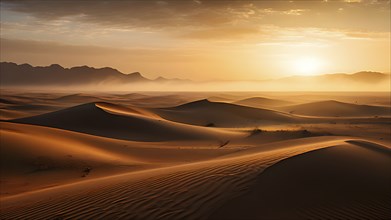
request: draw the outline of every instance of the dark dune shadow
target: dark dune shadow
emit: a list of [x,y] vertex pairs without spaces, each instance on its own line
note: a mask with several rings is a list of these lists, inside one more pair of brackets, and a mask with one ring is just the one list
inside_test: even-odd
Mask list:
[[391,149],[382,145],[366,141],[360,140],[350,140],[345,142],[362,147],[367,148],[371,150],[379,151],[379,152],[387,154],[390,156],[391,156]]
[[391,158],[389,154],[385,154],[371,148],[348,145],[340,145],[309,152],[284,160],[268,168],[256,178],[255,184],[250,188],[248,193],[225,204],[212,215],[210,219],[391,219],[391,187]]

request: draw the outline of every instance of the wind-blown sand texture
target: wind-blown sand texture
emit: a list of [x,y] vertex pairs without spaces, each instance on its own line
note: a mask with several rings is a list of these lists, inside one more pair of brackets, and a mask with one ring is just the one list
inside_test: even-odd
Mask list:
[[[318,115],[296,115],[284,109],[293,106],[270,106],[266,109],[201,99],[194,102],[195,96],[220,97],[220,94],[194,94],[180,100],[188,99],[189,103],[164,107],[151,107],[126,103],[125,99],[154,99],[154,94],[121,95],[109,94],[94,97],[87,95],[30,95],[38,106],[57,106],[56,110],[48,112],[45,107],[40,114],[0,122],[1,132],[1,194],[0,219],[268,219],[391,219],[391,146],[390,113],[375,118],[378,108],[349,107],[349,111],[360,112],[346,117],[333,117],[334,112],[325,116],[320,110]],[[31,105],[25,99],[5,96],[2,102],[6,110],[16,105]],[[20,113],[30,114],[30,107]],[[246,98],[262,96],[252,94]],[[175,97],[159,94],[160,97]],[[99,102],[88,102],[96,98]],[[245,100],[243,96],[235,100]],[[85,104],[75,103],[85,100]],[[286,101],[281,97],[275,100]],[[107,97],[113,98],[110,103]]]

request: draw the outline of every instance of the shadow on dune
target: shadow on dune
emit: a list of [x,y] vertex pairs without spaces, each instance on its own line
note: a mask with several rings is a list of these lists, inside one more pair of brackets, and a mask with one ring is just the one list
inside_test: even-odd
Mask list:
[[[378,146],[370,143],[363,143],[359,142],[358,146],[347,144],[316,150],[286,159],[268,168],[256,178],[255,184],[251,187],[248,193],[227,203],[213,214],[210,219],[391,219],[391,187],[391,174],[390,170],[391,164],[391,155],[378,150]],[[358,147],[364,145],[366,147]]]

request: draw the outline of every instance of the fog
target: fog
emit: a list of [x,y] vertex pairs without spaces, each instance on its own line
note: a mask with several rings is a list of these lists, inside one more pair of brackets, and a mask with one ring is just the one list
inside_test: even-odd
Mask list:
[[35,91],[42,91],[75,92],[81,91],[102,92],[118,92],[141,91],[187,91],[191,92],[226,91],[276,91],[283,92],[306,91],[323,91],[327,92],[340,91],[362,91],[385,92],[390,90],[391,82],[389,77],[378,82],[361,82],[341,80],[328,81],[308,78],[298,79],[288,79],[264,81],[209,81],[205,82],[179,81],[158,82],[154,81],[148,82],[138,82],[123,84],[124,83],[102,82],[97,84],[93,83],[87,84],[59,85],[24,85],[12,86],[6,85],[2,86],[2,89],[13,89]]

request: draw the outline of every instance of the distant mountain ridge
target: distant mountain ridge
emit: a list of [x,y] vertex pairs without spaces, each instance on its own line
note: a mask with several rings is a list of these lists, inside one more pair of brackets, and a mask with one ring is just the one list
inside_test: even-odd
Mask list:
[[[188,83],[194,81],[181,79],[168,79],[161,76],[153,80],[143,77],[140,72],[135,72],[127,74],[122,73],[116,69],[109,67],[97,68],[86,66],[78,66],[69,68],[65,68],[58,64],[53,64],[49,66],[32,66],[29,64],[18,64],[11,62],[0,62],[0,85],[5,86],[62,86],[85,85],[101,85],[137,83],[155,82],[156,83]],[[386,80],[390,80],[390,75],[385,73],[364,71],[359,73],[349,74],[342,73],[311,76],[294,76],[273,80],[259,81],[260,83],[265,82],[285,82],[289,83],[305,81],[309,79],[320,82],[328,82],[332,83],[337,82],[355,82],[368,84],[381,82]]]
[[49,66],[38,66],[34,67],[28,64],[20,64],[20,65],[10,62],[0,62],[0,77],[2,85],[61,85],[65,84],[69,85],[86,84],[112,83],[131,82],[145,82],[150,80],[143,77],[140,73],[136,72],[128,74],[124,74],[115,69],[107,67],[101,68],[96,68],[85,66],[80,66],[69,68],[65,68],[57,64],[53,64]]
[[343,73],[327,74],[323,75],[305,76],[294,76],[285,78],[283,79],[291,80],[295,80],[312,79],[328,81],[330,82],[335,81],[352,81],[368,83],[376,83],[385,80],[390,79],[390,74],[383,73],[370,71],[362,71],[357,73],[349,74]]
[[49,66],[32,66],[29,64],[18,64],[10,62],[0,62],[0,73],[1,85],[70,85],[93,84],[116,84],[140,82],[168,82],[173,81],[178,82],[183,80],[179,79],[168,79],[161,77],[153,80],[143,77],[140,72],[135,72],[127,74],[122,73],[116,69],[108,67],[97,68],[86,66],[78,66],[69,68],[65,68],[58,64],[53,64]]

